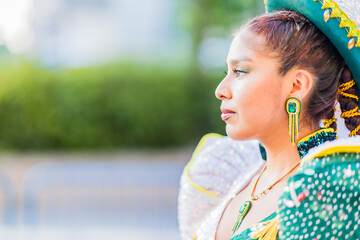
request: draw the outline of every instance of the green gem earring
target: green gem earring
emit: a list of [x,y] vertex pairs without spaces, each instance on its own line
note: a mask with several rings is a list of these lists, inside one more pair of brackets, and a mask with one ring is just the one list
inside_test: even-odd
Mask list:
[[295,140],[298,139],[299,135],[300,118],[301,108],[301,104],[300,100],[294,97],[291,97],[286,100],[285,107],[286,111],[288,115],[288,121],[289,133],[293,146],[295,146]]

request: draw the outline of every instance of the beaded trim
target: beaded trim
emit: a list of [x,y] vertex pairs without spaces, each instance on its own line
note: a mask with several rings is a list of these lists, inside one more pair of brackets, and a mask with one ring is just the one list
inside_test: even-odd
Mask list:
[[331,0],[314,0],[314,2],[320,2],[322,5],[322,9],[326,9],[324,13],[324,19],[326,23],[330,18],[337,18],[340,22],[339,28],[345,28],[348,33],[347,36],[349,39],[348,45],[348,49],[351,50],[354,46],[356,47],[360,47],[360,32],[358,28],[356,23],[349,19],[345,12],[342,11],[339,6],[335,1]]
[[307,154],[310,149],[324,143],[324,142],[331,141],[336,139],[336,134],[332,128],[325,128],[327,129],[322,129],[318,131],[317,131],[310,135],[300,140],[297,145],[298,150],[300,157],[301,158]]

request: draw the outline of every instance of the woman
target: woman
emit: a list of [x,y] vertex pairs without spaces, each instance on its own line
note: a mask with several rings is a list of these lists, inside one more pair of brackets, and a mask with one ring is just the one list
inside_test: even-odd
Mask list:
[[[226,123],[226,135],[237,142],[214,135],[207,136],[200,143],[190,163],[185,168],[179,200],[179,220],[183,238],[228,240],[253,239],[360,239],[360,187],[359,183],[360,161],[360,139],[355,135],[360,135],[360,115],[358,108],[360,77],[360,32],[338,4],[350,11],[359,11],[359,5],[343,1],[319,0],[269,0],[267,4],[268,9],[275,12],[255,18],[243,26],[235,35],[226,62],[229,71],[216,90],[216,97],[221,100],[221,117]],[[337,98],[351,138],[336,140],[336,121],[334,117],[334,106]],[[266,153],[257,151],[258,140],[265,149]],[[318,122],[325,120],[322,129]],[[261,154],[266,160],[266,164],[261,159]]]

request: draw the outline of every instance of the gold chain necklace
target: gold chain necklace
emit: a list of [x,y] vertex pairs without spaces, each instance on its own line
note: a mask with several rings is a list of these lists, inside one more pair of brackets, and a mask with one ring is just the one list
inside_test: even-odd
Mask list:
[[295,168],[299,166],[301,160],[295,164],[289,171],[274,183],[268,187],[268,188],[256,195],[254,195],[255,190],[259,180],[263,173],[267,167],[267,165],[263,168],[256,181],[252,191],[251,194],[251,199],[250,201],[247,201],[240,207],[238,217],[236,222],[232,230],[232,236],[238,230],[243,220],[247,214],[250,209],[251,205],[251,201],[252,200],[255,201],[259,199],[261,197],[265,195],[278,183],[291,173]]

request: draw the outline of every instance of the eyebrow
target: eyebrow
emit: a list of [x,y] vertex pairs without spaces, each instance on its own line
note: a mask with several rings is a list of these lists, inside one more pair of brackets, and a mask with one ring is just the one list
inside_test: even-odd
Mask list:
[[[239,63],[240,62],[246,61],[251,62],[253,62],[253,60],[247,57],[242,57],[244,58],[232,59],[231,58],[231,62],[230,60],[231,65],[235,65]],[[226,61],[225,60],[225,65],[228,66]]]

